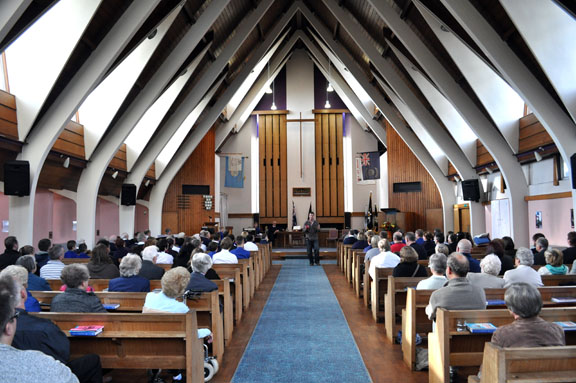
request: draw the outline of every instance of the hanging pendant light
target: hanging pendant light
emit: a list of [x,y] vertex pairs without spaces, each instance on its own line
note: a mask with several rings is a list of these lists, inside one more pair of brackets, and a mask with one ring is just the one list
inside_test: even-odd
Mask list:
[[[327,92],[333,92],[334,90],[334,88],[332,86],[330,82],[328,82]],[[329,60],[329,77],[328,81],[330,81],[331,77],[331,63]]]
[[[267,94],[272,94],[273,92],[269,84],[265,92]],[[269,62],[267,64],[268,82],[270,78]]]
[[277,108],[275,103],[275,99],[274,84],[274,80],[272,83],[272,95],[273,99],[271,107],[271,110],[277,110]]

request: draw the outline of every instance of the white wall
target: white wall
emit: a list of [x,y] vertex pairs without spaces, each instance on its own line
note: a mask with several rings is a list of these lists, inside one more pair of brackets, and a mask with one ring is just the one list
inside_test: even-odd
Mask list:
[[[300,226],[305,222],[311,201],[312,207],[316,211],[315,198],[315,144],[314,140],[315,132],[313,122],[302,122],[302,159],[300,159],[300,122],[287,122],[287,141],[288,149],[287,153],[288,193],[288,213],[289,227],[291,223],[293,200],[296,210],[297,222]],[[311,112],[314,107],[314,64],[303,50],[296,50],[286,65],[287,107],[289,111],[287,119],[300,119],[300,112],[303,119],[313,119],[315,115]],[[292,191],[293,187],[311,187],[311,197],[292,197]],[[302,162],[302,178],[300,171],[300,163]]]

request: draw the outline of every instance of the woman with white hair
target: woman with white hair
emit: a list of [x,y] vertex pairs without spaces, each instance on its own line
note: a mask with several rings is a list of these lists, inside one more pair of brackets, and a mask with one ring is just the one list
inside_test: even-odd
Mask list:
[[488,254],[480,261],[481,273],[468,273],[467,277],[472,285],[482,288],[503,288],[505,283],[503,278],[498,277],[502,264],[500,258],[494,254]]
[[212,265],[212,261],[211,257],[207,254],[203,253],[198,253],[193,256],[191,263],[193,271],[189,282],[186,289],[193,291],[210,292],[218,289],[218,286],[216,284],[205,277],[206,272],[210,269]]
[[0,278],[8,276],[14,279],[21,286],[26,289],[27,297],[25,301],[25,310],[29,312],[40,312],[41,308],[39,303],[37,299],[32,296],[28,288],[28,271],[23,266],[17,265],[10,265],[0,272]]
[[128,254],[122,258],[119,268],[120,273],[120,277],[110,280],[108,291],[115,292],[150,292],[150,284],[149,280],[138,275],[142,266],[142,260],[138,255],[132,254]]

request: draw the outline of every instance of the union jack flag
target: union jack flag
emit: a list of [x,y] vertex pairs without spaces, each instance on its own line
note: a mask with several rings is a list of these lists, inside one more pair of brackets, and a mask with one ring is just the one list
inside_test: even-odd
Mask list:
[[366,152],[360,153],[360,157],[362,168],[363,180],[374,180],[380,178],[380,167],[379,152]]
[[370,166],[370,153],[362,153],[361,157],[362,165],[363,166]]

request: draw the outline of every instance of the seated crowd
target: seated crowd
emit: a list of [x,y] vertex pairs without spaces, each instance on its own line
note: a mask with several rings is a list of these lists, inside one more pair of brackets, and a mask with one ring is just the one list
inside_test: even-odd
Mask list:
[[[184,313],[189,311],[188,306],[180,301],[185,291],[208,292],[219,289],[212,280],[221,279],[211,265],[221,263],[238,263],[239,259],[250,258],[250,251],[258,250],[254,237],[245,232],[238,236],[224,232],[212,236],[207,230],[188,238],[183,232],[176,236],[162,236],[156,239],[148,232],[138,233],[131,240],[127,234],[100,239],[92,250],[88,250],[85,244],[71,240],[66,243],[66,247],[52,243],[48,238],[38,241],[38,253],[29,244],[19,248],[18,240],[12,235],[4,239],[6,250],[0,256],[0,288],[2,339],[0,346],[3,350],[0,374],[12,381],[28,381],[20,376],[11,379],[17,372],[10,369],[4,361],[21,358],[34,361],[34,368],[27,372],[51,381],[72,382],[102,382],[102,371],[98,355],[89,355],[70,361],[70,346],[65,334],[51,321],[27,314],[41,311],[40,303],[31,295],[30,291],[51,291],[49,280],[62,280],[62,293],[53,297],[50,307],[51,312],[102,313],[108,312],[90,286],[90,279],[109,279],[108,292],[147,292],[143,312],[163,312]],[[211,330],[199,329],[198,336],[206,341],[211,342]],[[162,290],[151,292],[150,280],[161,280]],[[88,258],[87,263],[63,261],[70,258]],[[167,271],[158,265],[167,265],[173,267]],[[14,366],[19,364],[7,363]]]

